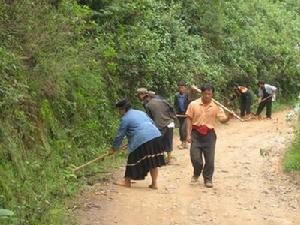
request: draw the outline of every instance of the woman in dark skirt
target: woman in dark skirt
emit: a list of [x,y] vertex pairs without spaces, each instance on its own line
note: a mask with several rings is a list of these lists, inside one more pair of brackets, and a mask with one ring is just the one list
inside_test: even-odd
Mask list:
[[164,146],[162,142],[161,133],[150,118],[142,111],[131,109],[131,103],[127,100],[121,100],[116,105],[121,116],[122,116],[118,132],[116,136],[110,153],[112,154],[119,149],[123,138],[127,135],[128,143],[128,158],[125,173],[125,177],[124,181],[115,183],[115,184],[127,187],[131,187],[131,180],[144,180],[149,171],[153,182],[149,186],[150,188],[157,189],[158,167],[165,165],[164,156]]

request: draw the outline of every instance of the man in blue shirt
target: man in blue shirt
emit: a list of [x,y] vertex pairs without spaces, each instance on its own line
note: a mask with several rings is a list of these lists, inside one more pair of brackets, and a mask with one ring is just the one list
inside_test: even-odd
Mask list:
[[186,84],[183,82],[179,82],[178,87],[178,92],[175,96],[174,103],[174,108],[175,108],[179,123],[179,132],[181,144],[179,147],[179,149],[187,149],[186,136],[186,120],[185,113],[187,109],[188,105],[188,95],[186,87]]

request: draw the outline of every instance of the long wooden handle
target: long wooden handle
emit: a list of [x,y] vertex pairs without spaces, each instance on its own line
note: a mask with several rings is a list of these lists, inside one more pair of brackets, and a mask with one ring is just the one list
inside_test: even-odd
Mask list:
[[[243,122],[245,121],[240,117],[233,111],[229,109],[219,102],[217,100],[213,99],[212,100],[213,102],[226,111],[230,113],[239,120]],[[196,90],[197,92],[201,93],[201,90],[195,86],[193,84],[192,88]]]
[[[106,153],[90,161],[88,161],[88,162],[73,169],[73,172],[76,172],[81,169],[89,165],[98,161],[104,160],[107,156],[112,155],[107,151]],[[125,145],[121,147],[121,150],[123,150],[127,148],[127,145]]]
[[212,99],[214,103],[218,105],[218,106],[222,108],[226,111],[230,113],[235,117],[242,122],[244,122],[244,120],[233,111],[229,109],[216,100],[214,99]]
[[255,105],[258,105],[263,102],[267,100],[272,97],[274,96],[271,95],[267,97],[262,99],[260,102]]
[[108,152],[104,154],[84,164],[75,168],[74,170],[73,168],[73,172],[76,172],[81,169],[93,163],[98,161],[106,159],[104,158],[110,155]]

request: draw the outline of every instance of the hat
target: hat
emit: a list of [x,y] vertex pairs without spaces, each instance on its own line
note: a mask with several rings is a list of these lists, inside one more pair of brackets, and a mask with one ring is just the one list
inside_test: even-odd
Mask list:
[[257,84],[259,85],[262,84],[262,85],[266,83],[262,80],[261,80],[260,81],[259,80]]
[[136,92],[137,96],[139,94],[147,94],[148,92],[149,91],[145,88],[138,88]]

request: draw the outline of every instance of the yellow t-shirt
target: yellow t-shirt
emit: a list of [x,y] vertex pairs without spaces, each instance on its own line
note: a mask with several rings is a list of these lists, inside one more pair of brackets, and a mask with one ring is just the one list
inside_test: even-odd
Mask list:
[[217,118],[222,120],[227,118],[223,109],[218,106],[212,101],[208,104],[205,105],[202,101],[202,99],[200,98],[190,103],[186,112],[186,116],[190,118],[192,122],[192,125],[200,126],[201,125],[206,125],[209,129],[215,128],[216,120]]

